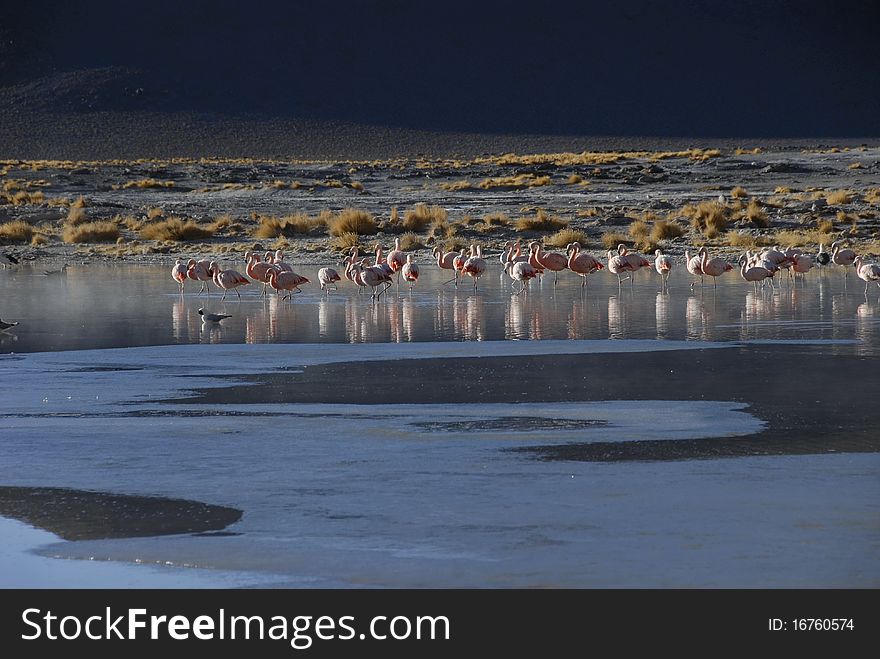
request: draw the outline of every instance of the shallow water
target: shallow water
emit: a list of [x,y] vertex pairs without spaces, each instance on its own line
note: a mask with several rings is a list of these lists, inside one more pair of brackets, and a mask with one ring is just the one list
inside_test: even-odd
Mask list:
[[[338,292],[322,296],[316,285],[309,285],[290,302],[271,295],[261,299],[257,285],[246,287],[240,301],[232,291],[223,302],[219,294],[197,295],[198,286],[189,281],[186,293],[180,297],[166,267],[71,266],[64,276],[46,277],[29,268],[0,272],[0,317],[22,323],[9,333],[0,333],[0,353],[195,343],[326,343],[457,341],[493,341],[511,339],[666,339],[695,341],[788,340],[858,340],[861,352],[875,355],[880,321],[880,289],[873,287],[865,297],[863,283],[850,273],[846,280],[839,268],[810,273],[805,281],[791,285],[782,273],[776,289],[756,293],[733,272],[719,278],[717,285],[689,287],[693,279],[682,270],[672,274],[668,292],[661,292],[656,272],[644,270],[636,275],[635,285],[618,287],[616,278],[604,271],[591,276],[587,290],[580,287],[580,278],[563,271],[555,288],[550,275],[533,285],[528,295],[512,295],[510,280],[492,259],[491,269],[480,281],[476,295],[469,280],[457,288],[440,283],[448,279],[434,265],[422,264],[422,276],[413,292],[392,290],[376,304],[349,282],[342,282]],[[219,324],[202,324],[198,308],[233,316]],[[301,272],[316,281],[315,267],[301,267]]]
[[[479,292],[439,286],[439,274],[427,265],[416,291],[375,303],[346,286],[324,299],[311,288],[290,303],[249,293],[241,302],[177,294],[165,268],[71,267],[64,279],[41,278],[27,269],[0,273],[4,318],[22,322],[2,343],[0,357],[0,483],[187,498],[245,511],[230,536],[175,536],[51,543],[38,550],[43,556],[164,565],[167,573],[128,574],[120,583],[168,585],[180,568],[205,568],[180,585],[375,586],[712,586],[880,586],[876,547],[880,541],[880,457],[869,431],[880,421],[869,396],[876,388],[878,300],[834,270],[760,295],[730,274],[713,287],[690,289],[688,276],[674,275],[668,293],[660,293],[656,277],[642,272],[631,289],[603,273],[583,293],[572,275],[515,297],[496,270],[482,279]],[[105,577],[76,560],[56,561],[51,584],[18,568],[8,551],[0,565],[0,585],[107,585]],[[196,309],[234,314],[219,327],[202,327]],[[20,531],[7,523],[0,536]]]

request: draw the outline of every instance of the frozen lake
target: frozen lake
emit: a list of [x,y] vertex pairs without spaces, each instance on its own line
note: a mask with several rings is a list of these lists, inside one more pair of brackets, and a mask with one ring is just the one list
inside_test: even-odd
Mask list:
[[[641,272],[632,288],[601,272],[584,293],[572,273],[534,287],[528,296],[514,296],[495,263],[479,288],[440,286],[439,274],[427,264],[416,290],[373,304],[350,285],[323,299],[311,286],[291,303],[248,293],[243,300],[177,294],[166,267],[72,266],[64,276],[42,277],[26,268],[0,273],[3,320],[20,320],[14,334],[0,334],[0,485],[51,487],[188,499],[240,509],[244,515],[224,533],[66,541],[8,519],[1,523],[0,585],[139,585],[327,587],[449,586],[876,587],[880,584],[880,457],[877,452],[877,294],[839,272],[811,273],[805,282],[758,294],[731,273],[712,286],[690,290],[690,278],[678,272],[662,294],[655,273]],[[198,307],[234,315],[218,327],[201,325]]]

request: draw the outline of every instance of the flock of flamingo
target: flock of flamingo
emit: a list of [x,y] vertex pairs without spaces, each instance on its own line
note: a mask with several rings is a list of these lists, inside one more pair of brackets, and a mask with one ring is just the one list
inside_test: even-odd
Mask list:
[[[653,263],[643,256],[630,251],[622,244],[606,253],[606,263],[587,253],[578,242],[569,243],[564,253],[547,252],[539,242],[529,242],[527,254],[523,254],[521,241],[507,241],[499,257],[504,272],[509,274],[516,295],[527,292],[529,281],[552,270],[556,286],[559,272],[568,269],[582,278],[582,287],[586,287],[588,275],[606,268],[617,277],[619,286],[628,278],[633,285],[635,273],[642,268],[654,268],[661,278],[661,286],[665,288],[676,262],[657,248]],[[203,282],[198,294],[209,293],[211,282],[226,295],[232,289],[241,298],[238,287],[256,282],[264,284],[260,296],[266,295],[270,287],[288,299],[302,291],[301,286],[311,282],[308,278],[295,272],[280,250],[262,255],[249,250],[245,254],[245,274],[233,269],[223,270],[216,261],[191,259],[185,263],[179,258],[171,272],[182,294],[187,279]],[[746,251],[738,260],[739,272],[744,281],[773,288],[773,277],[781,270],[786,270],[790,277],[802,277],[816,265],[823,266],[834,264],[845,268],[854,267],[857,276],[865,282],[865,295],[871,282],[880,285],[880,265],[866,262],[851,249],[845,249],[836,241],[828,253],[821,244],[817,254],[809,255],[798,249],[767,248],[759,252]],[[402,277],[411,289],[419,277],[419,266],[413,262],[413,255],[400,250],[400,241],[396,238],[394,249],[385,254],[381,246],[377,244],[373,264],[366,258],[358,258],[358,248],[354,247],[342,261],[344,278],[359,286],[359,291],[371,290],[371,300],[377,300]],[[457,286],[467,277],[471,278],[476,293],[479,279],[489,270],[480,245],[471,245],[470,250],[444,252],[436,246],[432,252],[438,268],[451,271],[452,278],[443,283]],[[703,283],[708,275],[717,287],[717,277],[735,269],[734,265],[718,257],[710,258],[707,248],[701,247],[693,257],[686,249],[684,263],[688,272]],[[325,267],[318,270],[317,279],[323,293],[335,290],[342,277],[334,268]]]

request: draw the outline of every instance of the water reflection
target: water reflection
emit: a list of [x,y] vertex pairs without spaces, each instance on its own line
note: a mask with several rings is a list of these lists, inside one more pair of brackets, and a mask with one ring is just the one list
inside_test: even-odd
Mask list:
[[[736,278],[721,278],[718,288],[696,286],[691,292],[689,276],[680,272],[671,275],[668,291],[659,292],[653,282],[618,289],[613,277],[595,276],[585,291],[576,277],[561,273],[558,286],[534,285],[527,295],[511,295],[508,279],[485,277],[478,295],[467,287],[442,286],[443,276],[436,268],[423,268],[418,288],[411,293],[406,288],[374,303],[348,282],[342,282],[338,293],[322,296],[315,286],[288,302],[272,294],[259,298],[257,289],[245,293],[241,301],[188,293],[181,297],[167,275],[167,268],[78,266],[62,277],[43,277],[25,267],[14,274],[0,273],[3,317],[23,321],[17,330],[18,340],[0,336],[0,347],[4,352],[200,342],[255,343],[474,341],[513,339],[678,339],[707,340],[782,339],[860,339],[871,352],[880,338],[874,333],[876,301],[864,299],[863,288],[845,290],[841,273],[810,273],[804,280],[757,292]],[[203,306],[209,311],[233,315],[220,326],[203,327],[196,310]]]

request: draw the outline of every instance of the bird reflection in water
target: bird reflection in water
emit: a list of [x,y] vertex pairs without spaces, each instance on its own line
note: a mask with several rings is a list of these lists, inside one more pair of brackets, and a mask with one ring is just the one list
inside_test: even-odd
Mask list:
[[411,343],[414,339],[416,305],[412,295],[403,298],[401,306],[401,316],[403,340]]
[[529,298],[525,296],[512,295],[510,299],[510,303],[506,311],[505,326],[505,338],[510,339],[524,339],[529,337],[529,321],[526,308],[529,302]]
[[659,340],[667,337],[669,329],[669,318],[670,306],[668,288],[664,291],[658,292],[655,299],[655,313],[656,335]]
[[[608,301],[608,330],[609,338],[616,339],[626,338],[627,313],[626,306],[626,302],[618,295],[610,295]],[[620,295],[626,295],[625,292]]]
[[686,335],[688,339],[708,340],[709,332],[708,319],[701,291],[699,297],[693,295],[688,298],[686,305],[685,319],[686,321]]
[[859,342],[856,350],[859,355],[873,354],[874,350],[872,347],[875,331],[879,319],[877,313],[877,303],[866,301],[859,305],[856,310],[855,337]]

